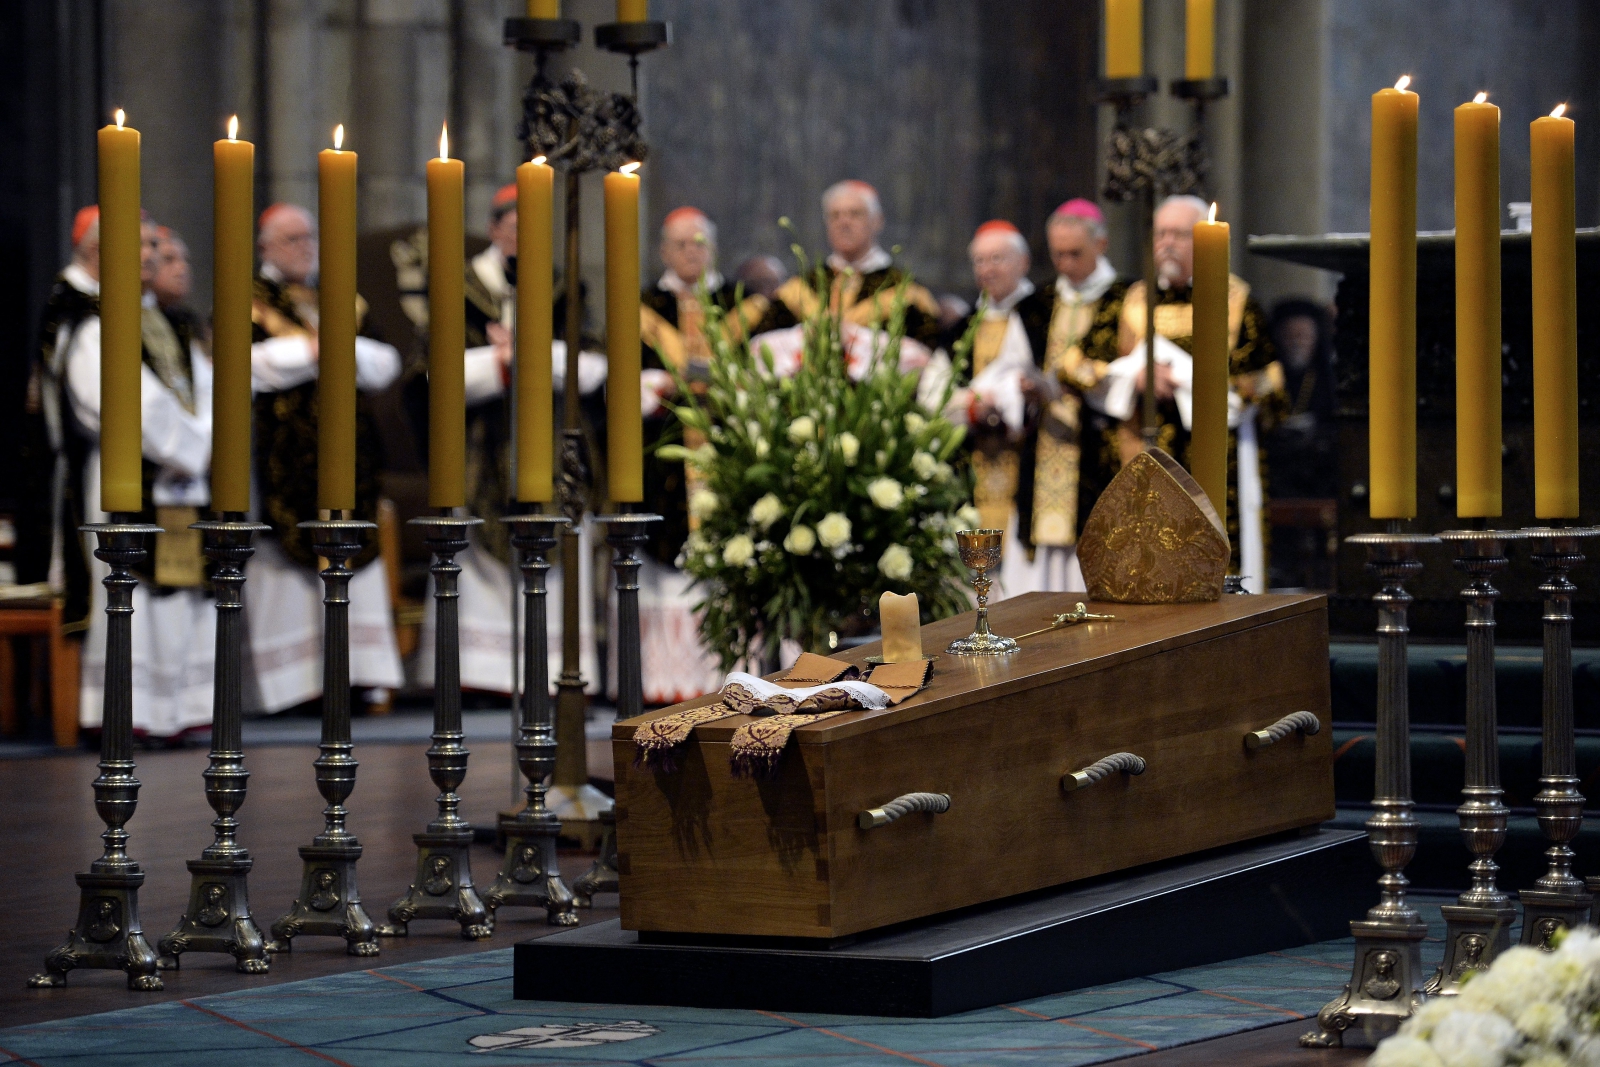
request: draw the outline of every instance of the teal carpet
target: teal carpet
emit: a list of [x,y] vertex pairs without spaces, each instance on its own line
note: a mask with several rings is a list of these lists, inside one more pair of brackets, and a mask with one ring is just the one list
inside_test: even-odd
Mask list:
[[[1098,1063],[1313,1015],[1343,985],[1352,959],[1349,940],[1341,940],[1095,987],[933,1020],[519,1001],[511,999],[511,949],[395,966],[0,1031],[0,1052],[19,1062],[46,1067],[216,1067],[229,1064],[275,1067],[317,1062],[354,1067],[484,1067],[495,1064],[711,1065],[816,1064],[822,1067],[875,1067],[911,1063],[940,1067],[1065,1067]],[[1436,902],[1421,907],[1433,930],[1424,950],[1427,967],[1438,964],[1442,926]]]

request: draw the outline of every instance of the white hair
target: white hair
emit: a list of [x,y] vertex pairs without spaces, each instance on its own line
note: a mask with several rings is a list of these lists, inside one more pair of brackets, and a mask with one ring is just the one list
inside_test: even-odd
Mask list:
[[714,222],[703,213],[697,211],[692,215],[687,214],[679,216],[676,220],[672,217],[676,212],[670,213],[661,226],[660,235],[662,240],[666,240],[668,227],[678,221],[693,219],[699,226],[706,239],[708,245],[713,248],[717,248],[717,228]]
[[879,219],[884,218],[879,197],[875,189],[868,183],[854,179],[847,179],[835,183],[827,188],[822,195],[821,202],[825,214],[829,210],[831,203],[846,194],[852,194],[861,198],[866,205],[870,215]]
[[1103,221],[1072,213],[1056,211],[1047,218],[1047,228],[1068,225],[1080,227],[1091,239],[1096,240],[1105,239],[1108,235],[1108,229]]
[[1190,194],[1181,194],[1167,197],[1160,204],[1158,210],[1164,209],[1169,206],[1179,204],[1189,207],[1196,213],[1198,219],[1203,219],[1207,217],[1210,210],[1210,203],[1198,196]]
[[[1003,234],[1014,252],[1025,257],[1030,257],[1030,250],[1026,239],[1017,230],[1000,230],[990,231]],[[969,256],[975,247],[978,239],[985,234],[976,234],[968,246]]]

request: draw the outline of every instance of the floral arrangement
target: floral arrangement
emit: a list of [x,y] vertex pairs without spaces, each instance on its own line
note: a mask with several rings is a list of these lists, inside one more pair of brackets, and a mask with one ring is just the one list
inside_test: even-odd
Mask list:
[[1369,1067],[1564,1067],[1568,1065],[1600,1065],[1600,932],[1589,926],[1570,929],[1552,952],[1519,945],[1501,954],[1488,969],[1470,974],[1458,995],[1428,1000],[1393,1035],[1381,1043],[1368,1061]]
[[904,309],[903,289],[881,331],[872,331],[873,357],[850,372],[845,350],[861,341],[860,332],[823,307],[803,327],[803,345],[791,375],[778,374],[771,351],[723,327],[721,312],[707,302],[705,330],[713,351],[709,382],[699,397],[680,382],[681,403],[673,408],[682,425],[704,433],[708,443],[692,450],[674,444],[660,447],[663,458],[682,458],[697,475],[688,508],[698,523],[678,561],[697,580],[703,637],[726,671],[754,654],[773,661],[784,638],[810,651],[830,651],[830,634],[870,631],[879,596],[886,590],[918,592],[925,621],[970,609],[965,574],[954,547],[954,531],[977,525],[967,478],[952,465],[964,432],[938,414],[949,400],[950,387],[931,411],[917,401],[918,376],[901,368]]

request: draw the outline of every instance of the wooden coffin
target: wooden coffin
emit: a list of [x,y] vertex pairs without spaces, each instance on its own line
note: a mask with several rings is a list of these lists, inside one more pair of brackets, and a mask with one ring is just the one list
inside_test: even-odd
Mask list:
[[[846,714],[796,730],[773,780],[736,779],[730,771],[729,741],[742,716],[699,726],[671,773],[634,766],[633,727],[660,712],[617,723],[613,732],[622,927],[636,931],[829,939],[1326,821],[1334,815],[1326,604],[1319,595],[1246,595],[1187,605],[1089,605],[1118,620],[1081,624],[1026,639],[1018,653],[989,659],[936,655],[930,686],[895,708]],[[990,615],[996,633],[1020,634],[1075,606],[1072,594],[1030,594],[997,604]],[[952,803],[944,814],[915,813],[870,830],[857,825],[859,813],[915,791],[947,793]],[[1064,790],[1062,777],[1116,752],[1132,752],[1147,761],[1143,775],[1117,773],[1086,788]],[[1313,736],[1295,732],[1267,748],[1247,748],[1244,736],[1301,709],[1315,713],[1323,728]],[[924,651],[937,652],[975,625],[972,613],[924,627]],[[838,655],[859,664],[878,649],[873,644]]]

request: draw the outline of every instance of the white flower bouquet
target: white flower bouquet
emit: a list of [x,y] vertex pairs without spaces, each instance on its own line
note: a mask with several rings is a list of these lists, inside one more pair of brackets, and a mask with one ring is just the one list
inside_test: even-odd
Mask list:
[[1429,999],[1395,1034],[1381,1043],[1368,1061],[1369,1067],[1563,1067],[1569,1065],[1600,1067],[1600,932],[1589,926],[1569,930],[1553,952],[1517,945],[1498,957],[1487,970],[1472,974],[1457,996]]
[[681,458],[701,477],[688,506],[698,525],[682,551],[679,564],[698,580],[703,637],[727,670],[753,654],[775,659],[781,639],[792,639],[808,650],[828,652],[831,636],[874,629],[877,600],[884,590],[918,592],[925,621],[970,609],[964,570],[955,551],[953,533],[977,524],[966,476],[953,466],[964,431],[917,403],[918,375],[902,370],[899,355],[903,332],[903,291],[883,329],[868,371],[854,381],[846,363],[840,319],[824,306],[804,327],[804,350],[791,376],[777,373],[771,353],[723,327],[719,310],[707,303],[706,335],[713,348],[709,383],[699,397],[680,382],[681,404],[674,409],[683,426],[703,432],[709,442],[694,450],[667,444],[658,450],[664,458]]

